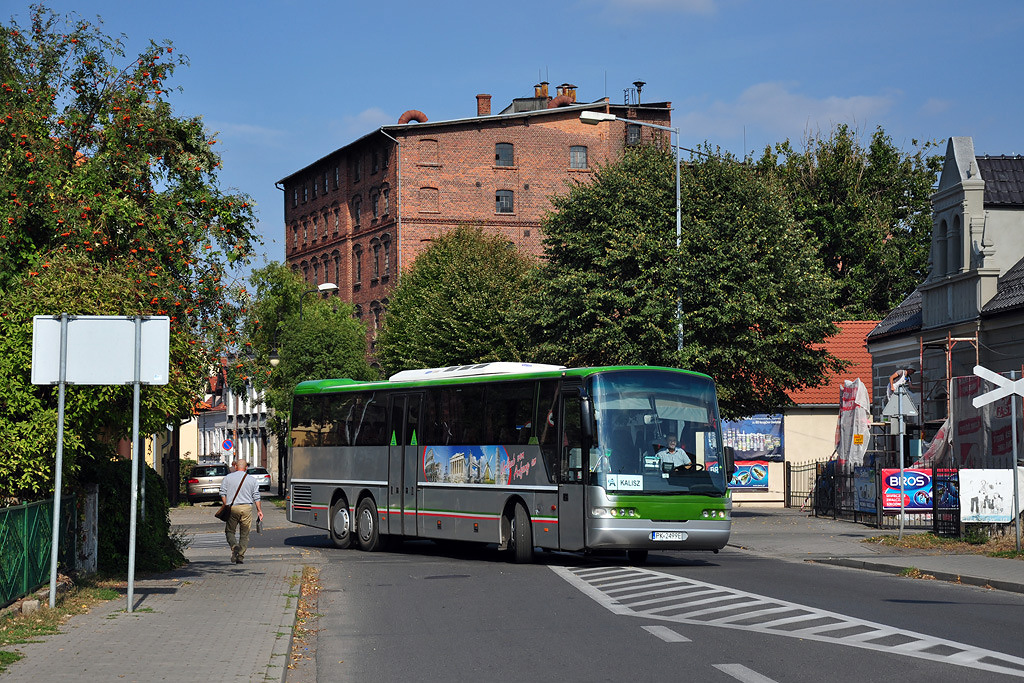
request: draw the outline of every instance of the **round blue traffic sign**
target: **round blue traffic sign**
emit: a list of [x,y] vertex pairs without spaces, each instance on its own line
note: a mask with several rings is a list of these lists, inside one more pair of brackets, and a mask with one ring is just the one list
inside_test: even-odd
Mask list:
[[233,446],[233,442],[229,439],[227,439],[223,442],[222,446],[224,450],[228,451],[232,450]]

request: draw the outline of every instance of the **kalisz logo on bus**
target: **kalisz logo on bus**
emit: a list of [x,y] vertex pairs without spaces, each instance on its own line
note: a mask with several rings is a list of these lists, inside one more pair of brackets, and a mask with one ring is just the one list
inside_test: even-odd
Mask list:
[[[914,470],[908,470],[904,472],[903,481],[903,489],[919,489],[930,488],[931,484],[931,477],[923,472]],[[897,473],[886,476],[886,487],[893,489],[900,489],[900,477],[898,471]]]

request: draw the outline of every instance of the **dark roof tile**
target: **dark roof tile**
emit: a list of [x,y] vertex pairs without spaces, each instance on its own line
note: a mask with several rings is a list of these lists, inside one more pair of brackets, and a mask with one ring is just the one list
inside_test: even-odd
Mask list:
[[982,308],[982,316],[1001,313],[1024,307],[1024,259],[1021,259],[1003,275],[999,278],[996,295]]
[[909,296],[886,316],[867,336],[868,341],[875,341],[882,338],[902,334],[920,329],[922,325],[922,299],[920,291],[916,289]]
[[984,156],[976,157],[981,176],[985,183],[984,202],[985,206],[1024,206],[1024,156],[1016,155],[1014,156]]

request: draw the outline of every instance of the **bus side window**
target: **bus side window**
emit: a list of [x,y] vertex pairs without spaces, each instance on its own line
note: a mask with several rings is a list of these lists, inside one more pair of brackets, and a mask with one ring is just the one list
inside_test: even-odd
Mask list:
[[562,466],[563,480],[568,483],[577,483],[582,481],[583,464],[582,451],[581,406],[581,400],[578,395],[563,395],[562,436]]

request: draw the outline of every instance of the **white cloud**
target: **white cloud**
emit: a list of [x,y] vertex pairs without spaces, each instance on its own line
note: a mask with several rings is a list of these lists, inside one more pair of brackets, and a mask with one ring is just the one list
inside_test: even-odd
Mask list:
[[396,124],[398,120],[398,116],[386,112],[379,108],[372,107],[354,115],[331,120],[328,124],[328,129],[332,137],[342,144],[346,144],[382,126]]
[[217,132],[217,137],[228,138],[243,141],[247,143],[267,147],[280,147],[285,145],[287,133],[283,131],[251,124],[213,121],[204,121],[208,129]]
[[922,115],[931,116],[935,116],[944,113],[952,106],[952,102],[948,100],[936,98],[930,98],[921,106],[921,110]]
[[794,91],[796,84],[788,83],[766,82],[749,87],[733,101],[718,100],[704,106],[697,103],[689,108],[685,103],[679,108],[680,114],[673,117],[684,138],[713,140],[725,138],[734,139],[742,135],[745,130],[758,133],[753,137],[767,136],[773,141],[800,140],[809,132],[828,131],[837,123],[848,123],[857,128],[877,120],[891,109],[898,93],[874,95],[834,96],[817,99]]

